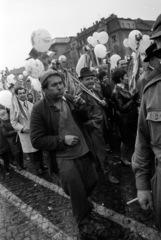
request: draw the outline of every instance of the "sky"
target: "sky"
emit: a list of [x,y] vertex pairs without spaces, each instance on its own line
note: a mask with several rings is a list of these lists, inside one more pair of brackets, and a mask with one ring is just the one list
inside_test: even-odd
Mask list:
[[161,0],[0,0],[0,28],[1,32],[0,39],[0,71],[6,67],[10,69],[21,67],[25,65],[25,59],[30,55],[28,55],[32,47],[30,39],[33,31],[42,28],[47,30],[51,34],[52,38],[59,37],[65,37],[74,36],[84,27],[88,28],[96,21],[103,17],[106,18],[113,13],[119,17],[136,19],[137,18],[148,20],[156,20],[157,16],[161,13]]

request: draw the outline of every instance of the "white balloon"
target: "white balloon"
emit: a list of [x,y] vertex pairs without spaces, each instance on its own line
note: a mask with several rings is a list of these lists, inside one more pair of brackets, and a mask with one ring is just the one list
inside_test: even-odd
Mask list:
[[7,76],[7,80],[8,84],[12,84],[11,83],[15,84],[16,82],[15,75],[11,74]]
[[22,80],[23,79],[23,75],[21,74],[18,76],[19,80]]
[[95,55],[99,58],[104,58],[106,56],[107,52],[107,50],[105,46],[101,44],[97,44],[99,45],[96,45],[94,49]]
[[62,55],[61,55],[58,60],[61,62],[66,62],[67,58],[66,60],[66,56]]
[[91,43],[91,44],[94,48],[98,43],[98,41],[97,40],[93,38],[92,42]]
[[85,63],[85,55],[83,54],[78,61],[76,68],[76,73],[77,71],[78,76],[80,76],[80,72],[83,67],[84,69]]
[[98,32],[94,32],[93,34],[93,38],[97,40],[98,38],[99,33]]
[[132,56],[135,61],[136,59],[136,53],[134,52],[132,52],[131,56]]
[[150,40],[150,36],[146,35],[143,35],[143,39],[141,40],[139,49],[141,53],[144,53],[147,48],[151,45],[152,41]]
[[87,38],[87,42],[90,44],[92,44],[93,38],[94,37],[90,36]]
[[26,71],[28,75],[36,79],[38,79],[40,77],[44,70],[44,67],[42,63],[39,59],[33,60],[35,59],[30,59],[26,62],[25,67]]
[[42,91],[41,90],[41,84],[39,80],[34,78],[31,78],[30,76],[31,85],[34,90],[38,92]]
[[25,78],[28,74],[27,73],[27,71],[23,71],[23,75]]
[[50,34],[47,30],[41,29],[37,29],[39,30],[34,31],[31,36],[31,42],[34,48],[39,52],[47,52],[51,46],[52,42],[52,39]]
[[12,93],[11,92],[6,90],[2,90],[0,93],[0,104],[7,108],[10,108],[11,106]]
[[98,36],[98,41],[102,44],[106,44],[109,38],[108,34],[106,33],[108,32],[103,31],[99,33]]
[[138,45],[137,43],[142,39],[142,33],[141,32],[137,30],[134,30],[130,32],[129,35],[129,42],[128,42],[131,49],[135,51],[136,51],[136,49]]
[[110,57],[111,69],[115,68],[117,65],[117,61],[121,59],[121,57],[119,55],[115,54]]
[[124,39],[123,43],[124,47],[128,48],[129,46],[129,40],[128,39]]

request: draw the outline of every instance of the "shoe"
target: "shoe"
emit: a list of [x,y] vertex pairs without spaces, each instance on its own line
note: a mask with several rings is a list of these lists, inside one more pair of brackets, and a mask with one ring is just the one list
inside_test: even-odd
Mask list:
[[27,167],[23,165],[20,167],[24,170],[28,169],[27,168]]
[[110,149],[106,149],[106,150],[108,153],[112,153],[114,152]]
[[6,169],[6,173],[11,173],[9,172],[15,171],[13,170],[15,169],[10,166],[9,165]]
[[120,182],[117,178],[113,176],[111,172],[106,173],[107,175],[108,181],[115,184],[119,184]]
[[87,200],[88,205],[89,213],[93,210],[94,210],[94,204],[89,200]]
[[40,169],[37,170],[37,175],[42,175],[43,173],[44,172]]
[[48,168],[46,165],[43,165],[41,168],[41,170],[45,171],[49,169]]
[[88,238],[94,237],[98,237],[102,235],[105,229],[105,227],[104,226],[99,224],[100,223],[97,223],[92,220],[91,219],[88,223],[81,226],[79,226],[79,232],[82,238],[83,237],[90,237]]
[[129,166],[130,168],[131,164],[127,159],[122,160],[121,158],[120,160],[122,165],[127,166]]

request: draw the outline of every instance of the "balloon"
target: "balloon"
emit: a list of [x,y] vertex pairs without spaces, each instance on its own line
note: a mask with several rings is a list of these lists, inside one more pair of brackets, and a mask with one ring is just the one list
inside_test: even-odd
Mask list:
[[38,92],[42,91],[41,90],[41,84],[39,80],[34,78],[31,78],[30,76],[31,85],[34,90]]
[[117,65],[117,61],[121,59],[121,57],[119,55],[115,54],[111,56],[110,61],[111,65],[111,69],[115,68]]
[[37,29],[39,30],[34,31],[31,36],[31,42],[33,47],[39,52],[47,52],[51,46],[52,42],[52,39],[50,34],[47,30],[41,29]]
[[22,80],[23,79],[23,75],[21,74],[18,76],[19,80]]
[[78,61],[76,68],[76,73],[77,71],[78,76],[80,76],[80,71],[83,67],[84,69],[85,63],[85,55],[83,54]]
[[109,38],[108,34],[104,31],[103,31],[99,33],[98,36],[98,41],[102,44],[106,44]]
[[12,93],[11,92],[6,90],[2,90],[0,93],[0,104],[7,108],[10,108],[11,106]]
[[34,78],[36,78],[36,79],[40,77],[44,70],[44,67],[42,63],[39,59],[33,60],[35,59],[30,59],[26,62],[25,67],[26,71],[28,75]]
[[143,35],[143,38],[140,42],[140,47],[139,48],[141,53],[144,53],[146,49],[150,46],[152,41],[150,40],[150,36],[146,35]]
[[87,42],[90,44],[92,44],[93,38],[94,37],[90,36],[87,38]]
[[14,85],[16,82],[15,75],[11,74],[7,76],[7,81],[9,84],[13,83]]
[[66,60],[66,56],[62,55],[61,55],[58,60],[61,62],[66,62],[67,58]]
[[23,71],[23,75],[25,78],[28,74],[27,73],[27,71]]
[[107,52],[107,50],[105,46],[101,44],[97,44],[99,45],[96,45],[94,49],[95,55],[99,58],[104,58],[106,56]]
[[125,48],[129,47],[129,40],[128,39],[124,39],[123,43],[124,47],[127,47]]
[[132,56],[135,61],[136,59],[136,53],[134,52],[130,55]]
[[138,44],[142,38],[142,33],[141,32],[137,30],[134,30],[130,32],[129,35],[129,42],[128,42],[131,49],[135,51],[136,51],[136,49],[138,45]]
[[97,40],[93,38],[92,42],[91,43],[91,44],[94,48],[98,43],[98,41]]
[[97,40],[98,38],[99,33],[98,32],[94,32],[93,34],[93,38]]

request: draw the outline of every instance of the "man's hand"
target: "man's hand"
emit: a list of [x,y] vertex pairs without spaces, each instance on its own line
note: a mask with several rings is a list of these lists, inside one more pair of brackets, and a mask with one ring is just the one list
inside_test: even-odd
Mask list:
[[65,141],[65,144],[69,146],[73,146],[77,145],[80,139],[76,136],[70,135],[66,135],[65,138],[64,143]]
[[107,102],[105,100],[101,100],[100,104],[103,106],[107,106]]
[[143,210],[146,210],[150,208],[153,209],[153,203],[152,194],[150,190],[144,190],[146,191],[140,190],[138,190],[137,194],[138,200]]
[[74,102],[77,106],[81,106],[85,104],[86,103],[85,100],[82,99],[80,95],[76,96],[75,95]]
[[22,133],[29,133],[29,129],[25,127],[22,129]]

